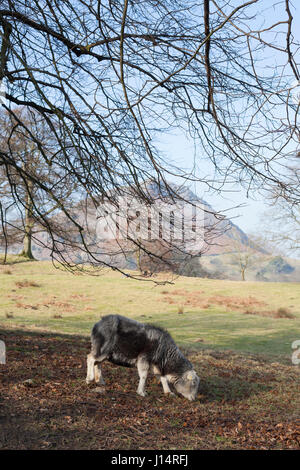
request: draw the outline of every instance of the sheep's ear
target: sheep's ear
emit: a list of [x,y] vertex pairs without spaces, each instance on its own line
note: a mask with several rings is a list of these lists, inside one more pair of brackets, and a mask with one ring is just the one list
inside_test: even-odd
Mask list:
[[187,375],[187,379],[189,380],[193,380],[195,378],[195,374],[196,375],[194,370],[190,371],[189,371]]

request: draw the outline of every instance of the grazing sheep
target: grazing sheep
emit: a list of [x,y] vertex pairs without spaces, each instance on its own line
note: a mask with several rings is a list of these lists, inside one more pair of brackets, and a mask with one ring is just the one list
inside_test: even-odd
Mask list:
[[146,396],[145,384],[150,366],[154,373],[160,377],[164,393],[172,393],[168,384],[173,384],[176,391],[191,401],[195,399],[198,391],[199,379],[192,365],[184,356],[177,346],[168,332],[161,328],[150,324],[143,324],[119,315],[107,315],[94,325],[91,335],[91,352],[87,357],[87,383],[96,382],[104,385],[100,363],[106,360],[118,365],[129,367],[137,366],[140,380],[137,391],[140,396]]

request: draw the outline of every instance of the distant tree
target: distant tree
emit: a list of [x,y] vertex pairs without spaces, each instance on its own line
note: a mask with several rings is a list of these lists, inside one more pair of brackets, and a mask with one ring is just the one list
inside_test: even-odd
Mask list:
[[[274,189],[273,194],[268,200],[270,204],[270,209],[265,212],[261,221],[265,236],[269,243],[283,254],[292,256],[292,255],[300,257],[300,204],[292,203],[285,198],[280,191]],[[296,161],[297,165],[290,168],[288,174],[289,178],[293,184],[300,184],[300,171],[297,159]]]
[[[55,232],[55,222],[49,218],[63,204],[67,204],[67,199],[73,189],[69,178],[64,177],[63,173],[57,164],[52,164],[50,160],[47,162],[41,157],[40,150],[31,138],[31,133],[38,133],[44,148],[49,156],[54,150],[43,120],[38,114],[23,107],[12,114],[3,110],[0,114],[0,145],[3,151],[7,150],[14,157],[14,162],[22,168],[22,175],[14,167],[8,164],[0,166],[0,193],[2,197],[1,214],[5,227],[0,238],[0,242],[4,243],[6,252],[9,245],[21,242],[23,246],[20,255],[29,259],[34,259],[32,251],[32,239],[38,232],[47,230],[45,224],[40,223],[40,215],[43,214],[43,219]],[[40,184],[51,186],[56,195],[57,203],[40,190]],[[20,122],[24,123],[27,129],[26,133]]]
[[231,255],[231,259],[232,263],[236,265],[240,273],[242,282],[246,280],[246,272],[249,268],[253,266],[257,260],[257,252],[255,248],[255,244],[250,241],[250,238],[245,244],[240,239],[232,241],[232,244],[234,251]]
[[291,256],[300,256],[300,206],[287,203],[284,199],[280,199],[270,210],[265,212],[263,218],[263,224],[265,233],[268,240],[275,248],[280,250],[281,253]]

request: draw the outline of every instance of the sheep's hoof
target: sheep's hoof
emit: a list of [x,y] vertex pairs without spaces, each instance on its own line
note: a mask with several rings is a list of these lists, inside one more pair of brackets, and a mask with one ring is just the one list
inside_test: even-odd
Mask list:
[[95,381],[95,382],[97,385],[104,386],[106,385],[105,381],[102,379],[103,380]]

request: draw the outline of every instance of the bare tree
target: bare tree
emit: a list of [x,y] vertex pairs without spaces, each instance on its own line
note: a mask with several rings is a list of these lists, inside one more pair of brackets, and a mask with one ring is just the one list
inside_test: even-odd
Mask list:
[[250,243],[246,244],[242,244],[241,242],[237,240],[233,242],[233,247],[235,251],[231,255],[231,259],[233,263],[237,265],[241,276],[241,280],[244,281],[246,280],[246,271],[252,266],[255,261],[255,255],[256,253]]
[[264,213],[263,220],[263,226],[267,240],[276,248],[287,255],[299,256],[300,252],[300,206],[288,204],[285,199],[281,199],[275,204],[277,205]]
[[[0,143],[2,150],[10,153],[17,165],[25,171],[21,175],[12,165],[3,165],[0,169],[0,178],[2,202],[2,218],[6,225],[2,236],[5,247],[5,254],[9,244],[23,244],[20,255],[33,261],[32,244],[33,239],[36,234],[46,229],[39,222],[38,212],[43,208],[44,220],[47,216],[53,232],[57,231],[53,220],[49,221],[49,216],[58,209],[58,204],[53,204],[53,200],[40,192],[39,183],[51,185],[55,190],[61,204],[67,205],[67,198],[74,188],[69,185],[69,180],[63,177],[57,165],[51,165],[41,158],[40,151],[31,139],[31,133],[36,131],[43,142],[44,148],[48,154],[52,150],[51,141],[45,131],[44,123],[35,111],[29,111],[23,107],[14,111],[14,117],[6,111],[0,113]],[[20,122],[24,123],[28,129],[28,133],[18,130]],[[31,177],[35,178],[35,183]]]
[[[38,133],[29,129],[26,122],[19,120],[17,130],[29,136],[47,165],[57,165],[62,173],[76,187],[68,202],[87,197],[97,206],[99,201],[130,188],[142,202],[151,203],[151,196],[144,182],[149,180],[157,184],[168,197],[184,199],[173,191],[167,180],[175,176],[187,183],[197,181],[220,192],[226,182],[238,182],[249,190],[277,190],[291,203],[299,204],[299,183],[290,181],[286,174],[290,156],[295,154],[298,105],[292,97],[292,82],[299,79],[296,51],[298,46],[293,34],[292,6],[290,0],[282,0],[273,5],[266,0],[235,1],[195,0],[93,0],[89,2],[65,0],[2,0],[0,11],[1,42],[0,57],[0,77],[7,89],[3,106],[16,120],[16,107],[24,106],[35,111],[42,119],[53,144],[53,150],[49,153]],[[29,181],[56,206],[77,233],[76,248],[84,251],[90,263],[106,265],[97,251],[89,248],[85,226],[77,221],[69,207],[57,196],[52,185],[31,173],[15,159],[10,149],[0,150],[0,165],[19,174],[20,178]],[[177,167],[170,159],[163,159],[155,142],[159,134],[180,127],[196,141],[198,157],[191,171]],[[51,232],[47,211],[35,208],[35,217],[49,233],[52,256],[68,264]],[[200,164],[208,159],[212,163],[216,174],[205,176]]]
[[[261,222],[265,235],[266,240],[277,250],[280,250],[282,254],[298,256],[300,255],[300,205],[294,202],[292,203],[284,197],[284,194],[277,190],[274,190],[271,194],[267,201],[270,205],[270,209],[266,211],[263,215]],[[300,183],[300,169],[297,156],[294,158],[293,164],[288,170],[288,176],[293,186]]]
[[231,255],[231,259],[234,264],[238,266],[238,269],[241,276],[241,280],[244,281],[246,280],[246,272],[250,269],[254,267],[259,267],[263,263],[273,258],[273,252],[272,247],[264,236],[257,234],[250,234],[246,240],[236,239],[232,240],[232,248],[234,251]]

